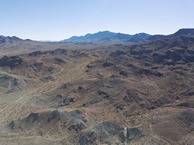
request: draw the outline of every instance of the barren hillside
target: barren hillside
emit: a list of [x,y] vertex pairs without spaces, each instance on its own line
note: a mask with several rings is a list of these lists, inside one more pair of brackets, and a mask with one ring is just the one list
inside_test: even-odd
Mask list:
[[[2,52],[0,60],[0,144],[17,145],[39,144],[44,145],[78,144],[82,145],[109,144],[141,144],[180,145],[185,144],[190,145],[194,144],[194,97],[194,38],[191,32],[187,37],[181,29],[181,33],[176,33],[167,37],[163,37],[157,40],[134,44],[122,43],[123,44],[73,43],[45,43],[29,41],[21,42],[12,42],[8,44],[3,44],[0,48]],[[8,52],[15,49],[12,54]]]

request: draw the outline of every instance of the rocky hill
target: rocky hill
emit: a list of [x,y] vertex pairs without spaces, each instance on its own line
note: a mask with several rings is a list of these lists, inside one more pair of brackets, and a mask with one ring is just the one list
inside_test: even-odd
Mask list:
[[190,36],[188,37],[193,36],[194,36],[194,29],[190,28],[191,29],[188,29],[184,28],[186,29],[181,29],[174,33],[173,36]]
[[1,34],[0,39],[0,44],[11,43],[22,41],[23,41],[23,40],[15,36],[10,37],[8,36],[9,37],[3,36]]

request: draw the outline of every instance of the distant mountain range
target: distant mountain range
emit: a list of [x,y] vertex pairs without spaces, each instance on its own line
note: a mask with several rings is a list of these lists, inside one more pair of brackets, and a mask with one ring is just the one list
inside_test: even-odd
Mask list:
[[[176,37],[183,36],[190,37],[194,37],[194,29],[190,28],[185,28],[179,30],[173,34],[169,35],[152,35],[145,33],[140,33],[133,35],[126,34],[120,33],[116,33],[108,31],[102,31],[92,34],[90,34],[90,33],[83,36],[74,36],[68,39],[66,39],[58,42],[73,42],[71,43],[78,42],[102,42],[100,43],[109,42],[119,42],[138,43],[144,42],[157,40],[165,38]],[[7,44],[17,42],[28,41],[32,41],[29,39],[24,40],[15,36],[4,36],[0,35],[0,44]],[[39,41],[42,42],[57,42],[55,41]]]
[[126,34],[120,33],[116,33],[108,31],[102,31],[92,34],[87,34],[83,36],[74,36],[68,39],[62,41],[65,42],[101,42],[114,41],[131,42],[138,43],[136,42],[141,42],[149,38],[151,35],[145,33],[141,33],[133,35]]
[[62,40],[62,42],[110,42],[108,41],[124,42],[137,43],[147,41],[151,41],[160,39],[166,37],[186,36],[194,36],[194,29],[181,29],[176,32],[176,33],[169,35],[152,35],[145,33],[140,33],[133,35],[126,34],[120,33],[116,33],[108,31],[102,31],[92,34],[87,34],[83,36],[74,36],[68,39]]

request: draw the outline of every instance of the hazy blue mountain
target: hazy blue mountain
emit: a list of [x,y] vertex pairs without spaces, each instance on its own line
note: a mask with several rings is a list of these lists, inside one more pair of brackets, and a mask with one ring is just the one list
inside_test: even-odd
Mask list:
[[182,28],[184,29],[179,29],[178,31],[173,34],[167,35],[153,35],[148,38],[147,41],[151,41],[158,40],[163,38],[180,37],[178,36],[192,37],[193,36],[194,38],[194,29],[190,28]]
[[145,33],[141,33],[133,35],[126,34],[120,33],[116,33],[108,31],[102,31],[92,34],[87,34],[83,36],[74,36],[68,39],[62,41],[65,42],[99,42],[112,41],[116,41],[131,42],[135,43],[144,41],[145,40],[151,36],[151,35]]
[[184,28],[179,30],[173,34],[171,35],[174,36],[190,36],[188,37],[193,36],[194,36],[194,29],[192,28]]
[[15,36],[10,37],[10,36],[5,37],[7,36],[2,36],[1,34],[0,39],[0,44],[6,43],[10,43],[15,42],[23,40]]

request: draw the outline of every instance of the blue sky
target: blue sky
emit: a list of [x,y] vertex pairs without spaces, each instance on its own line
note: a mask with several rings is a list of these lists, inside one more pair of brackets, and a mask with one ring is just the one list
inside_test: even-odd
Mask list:
[[151,34],[169,34],[174,32],[181,28],[190,28],[194,27],[194,0],[0,0],[0,35],[11,36],[17,36],[25,39],[28,38],[35,40],[61,40],[76,35],[83,35],[87,33],[92,33],[107,30],[115,32],[120,32],[129,34],[133,34],[141,32],[145,32]]

